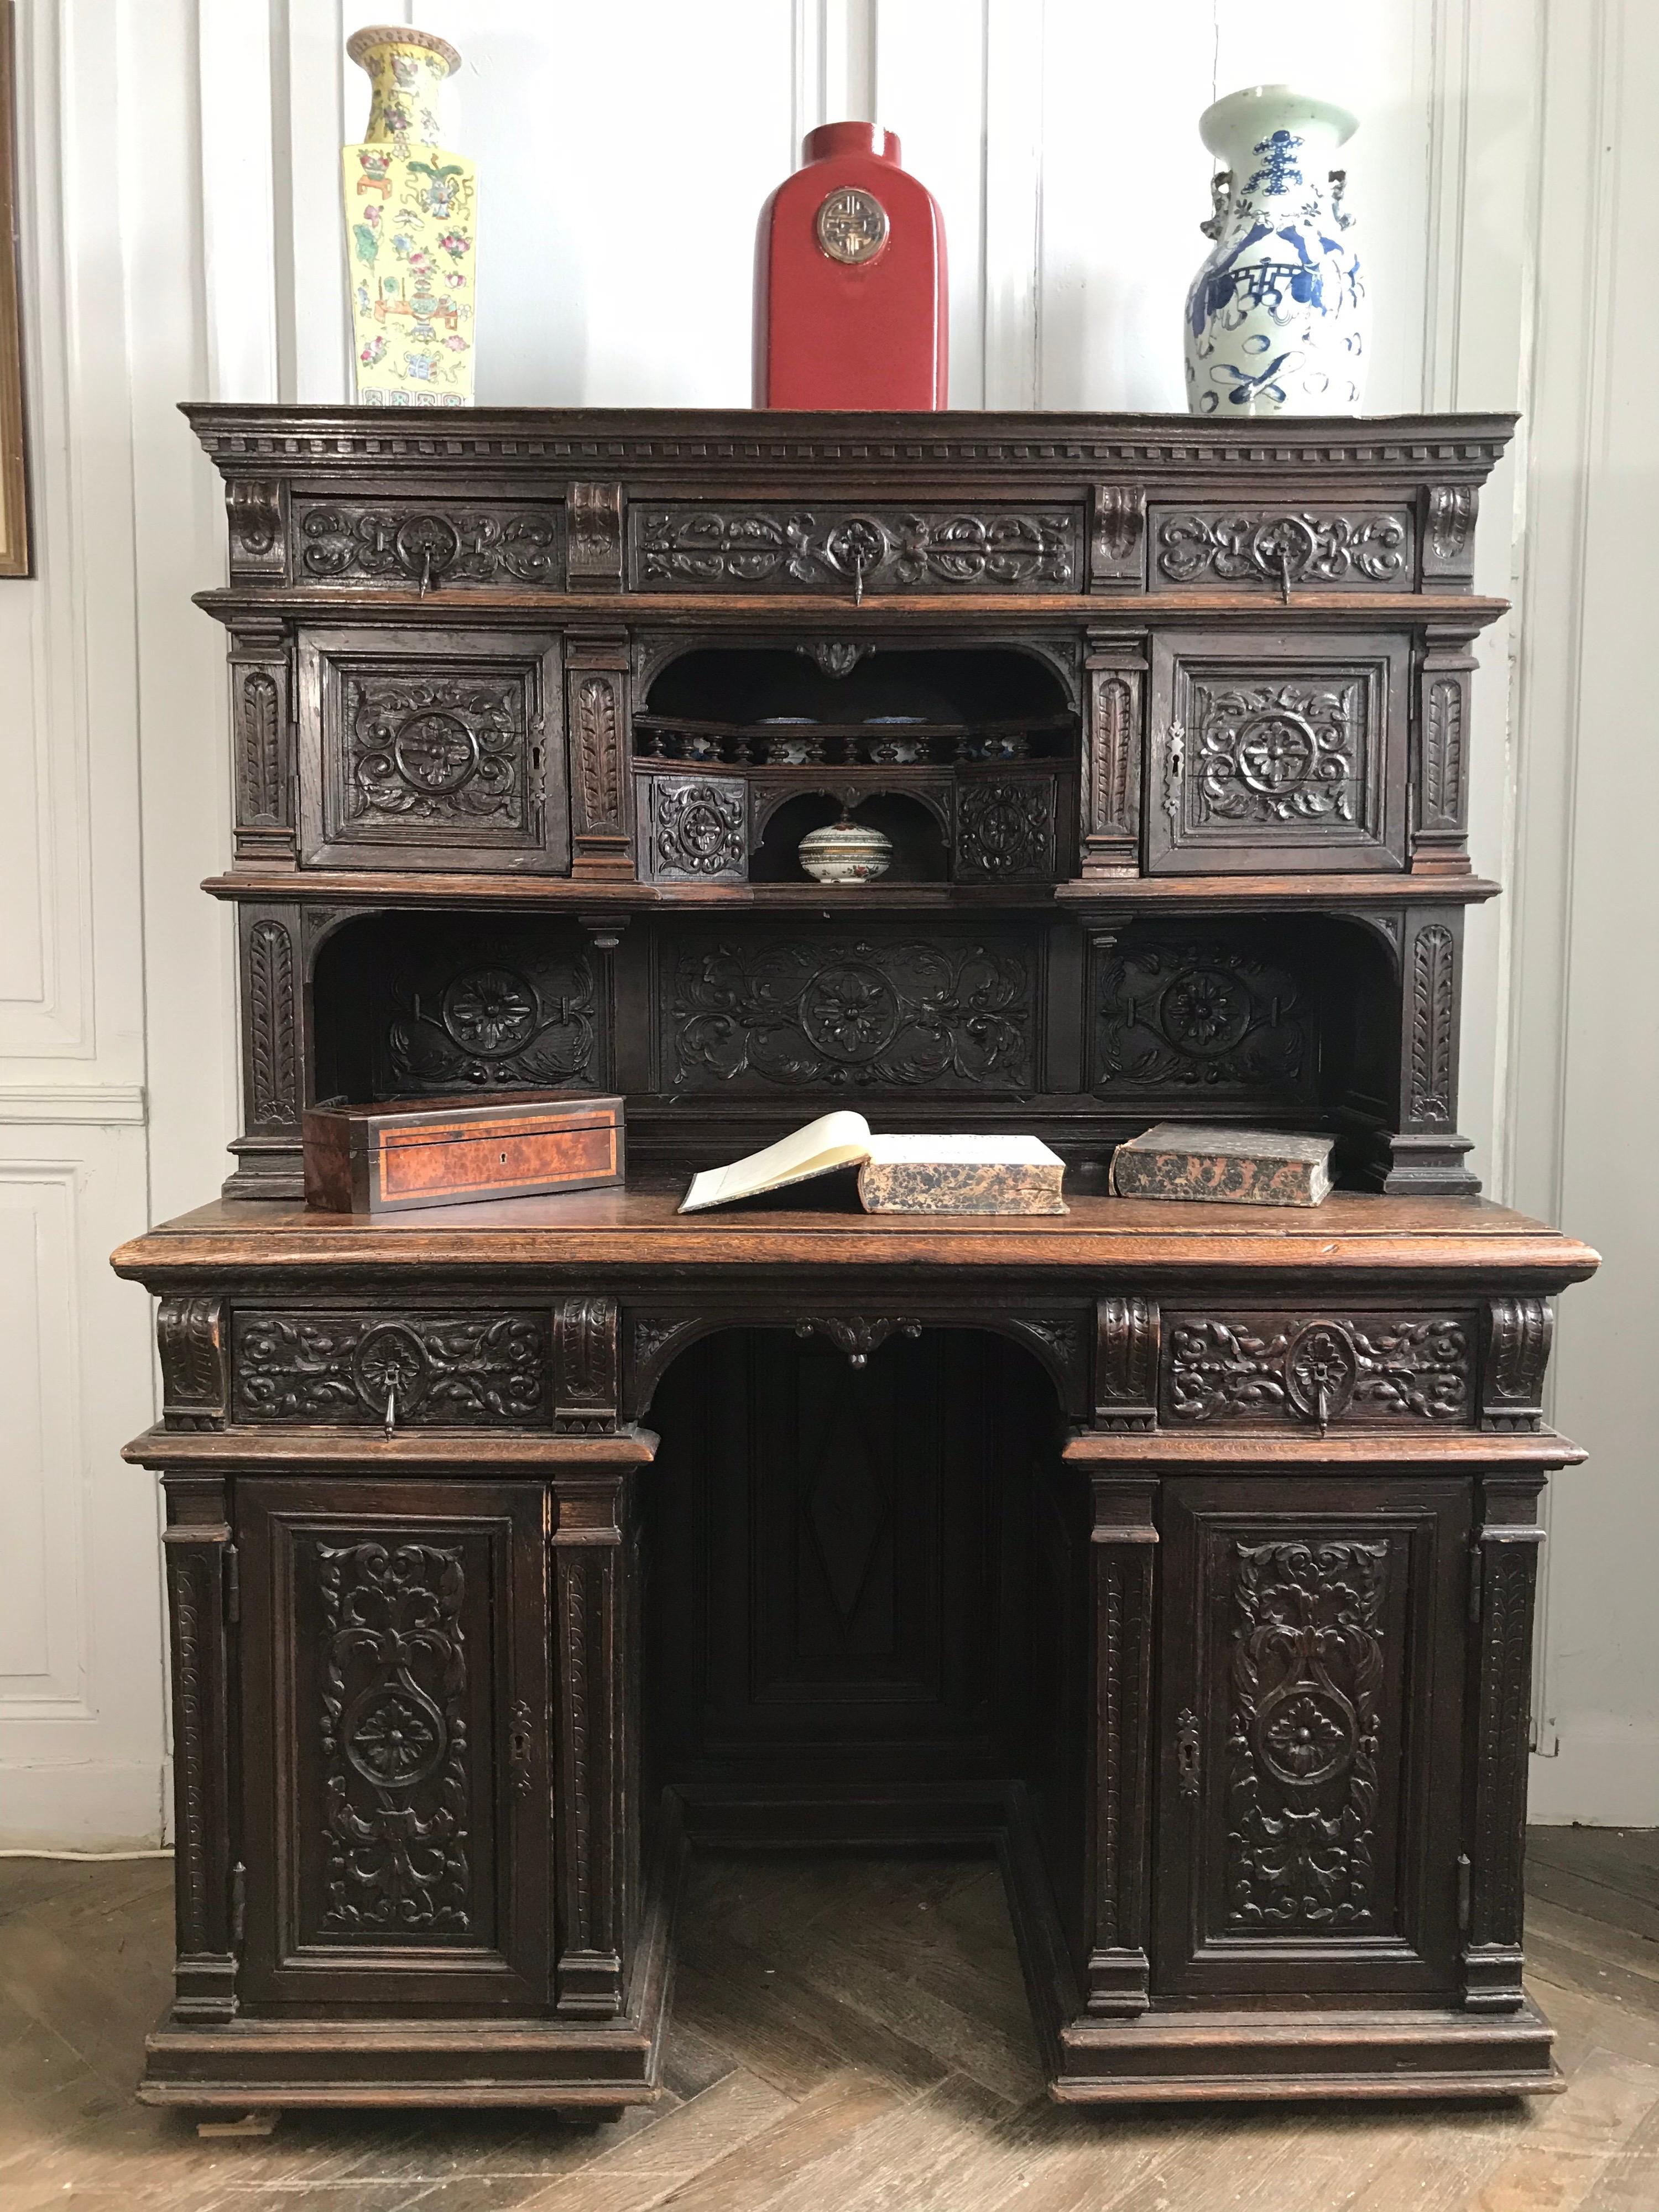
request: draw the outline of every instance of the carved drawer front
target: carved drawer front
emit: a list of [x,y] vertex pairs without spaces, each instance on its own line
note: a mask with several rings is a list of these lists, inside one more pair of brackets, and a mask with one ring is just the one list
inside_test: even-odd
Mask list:
[[445,1486],[276,1478],[238,1480],[234,1508],[242,1606],[243,1854],[246,1863],[247,1939],[237,1988],[245,2002],[417,2008],[481,2005],[529,2012],[545,2005],[550,1978],[548,1611],[542,1486],[533,1484]]
[[236,1422],[425,1429],[547,1427],[553,1418],[549,1375],[550,1319],[545,1310],[411,1310],[401,1305],[390,1310],[238,1310],[233,1316],[233,1418]]
[[1408,652],[1403,640],[1381,635],[1299,640],[1282,637],[1252,646],[1225,632],[1165,633],[1154,641],[1145,811],[1148,868],[1157,872],[1398,869],[1405,857]]
[[1036,505],[842,505],[809,499],[789,503],[640,501],[628,509],[629,571],[631,587],[652,592],[819,592],[852,597],[896,592],[1073,593],[1081,590],[1082,506],[1060,500]]
[[562,874],[569,871],[569,820],[561,718],[558,640],[549,634],[398,632],[339,629],[308,632],[300,644],[301,858],[303,865],[407,869],[519,869]]
[[1468,1485],[1457,1480],[1399,1481],[1379,1500],[1376,1486],[1297,1485],[1291,1510],[1283,1485],[1243,1479],[1187,1480],[1168,1486],[1159,1548],[1163,1635],[1154,1991],[1186,1996],[1311,1991],[1436,1996],[1455,1988],[1463,1656],[1471,1520]]
[[556,502],[486,499],[461,501],[317,496],[295,494],[290,506],[291,572],[295,581],[307,586],[339,581],[361,590],[365,584],[445,590],[530,586],[557,592],[564,581],[563,511]]
[[1415,586],[1414,515],[1406,505],[1358,502],[1343,507],[1294,502],[1285,506],[1185,504],[1153,505],[1148,512],[1154,590],[1410,592]]
[[1333,1314],[1311,1309],[1184,1311],[1164,1310],[1160,1420],[1174,1429],[1245,1427],[1458,1429],[1475,1426],[1478,1329],[1473,1312],[1374,1310]]

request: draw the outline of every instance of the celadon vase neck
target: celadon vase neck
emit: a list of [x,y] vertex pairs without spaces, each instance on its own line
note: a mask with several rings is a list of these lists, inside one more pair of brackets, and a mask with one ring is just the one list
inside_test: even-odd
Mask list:
[[390,143],[400,149],[410,143],[441,145],[440,105],[442,85],[459,64],[459,56],[453,46],[432,34],[396,27],[369,27],[355,33],[346,46],[349,56],[367,71],[372,82],[371,107],[363,143]]

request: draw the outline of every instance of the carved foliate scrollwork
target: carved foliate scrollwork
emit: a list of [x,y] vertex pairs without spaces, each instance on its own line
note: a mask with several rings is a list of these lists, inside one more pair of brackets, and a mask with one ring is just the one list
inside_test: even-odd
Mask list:
[[347,734],[346,811],[349,821],[370,827],[404,823],[471,826],[486,824],[530,832],[535,829],[539,795],[532,757],[540,723],[530,708],[526,676],[360,674],[352,671],[342,678],[342,712]]
[[619,672],[602,671],[573,674],[570,685],[573,746],[581,825],[583,831],[620,833],[623,818],[623,761],[619,692],[623,678]]
[[286,815],[281,744],[281,703],[277,681],[265,670],[249,670],[241,674],[236,715],[240,746],[242,821],[247,824],[276,825]]
[[1141,672],[1127,669],[1096,671],[1091,675],[1091,832],[1096,836],[1128,837],[1134,830],[1130,805],[1134,767],[1139,740]]
[[595,981],[592,960],[586,951],[542,951],[519,937],[478,942],[471,964],[410,955],[392,976],[383,1050],[387,1078],[403,1092],[449,1091],[470,1085],[489,1089],[587,1085],[596,1045]]
[[1239,1540],[1231,1547],[1232,1635],[1227,1757],[1224,1926],[1237,1933],[1363,1931],[1377,1924],[1376,1829],[1380,1793],[1384,1600],[1391,1566],[1389,1543],[1296,1540],[1255,1544]]
[[582,586],[620,589],[623,579],[623,489],[618,483],[572,482],[568,498],[568,576],[572,589]]
[[1205,509],[1165,513],[1158,526],[1156,569],[1159,580],[1178,586],[1212,580],[1233,586],[1261,584],[1272,587],[1410,588],[1413,547],[1409,520],[1403,512],[1257,509],[1227,511]]
[[873,646],[841,640],[823,640],[797,646],[796,651],[812,660],[823,674],[837,679],[848,677],[862,659],[874,651]]
[[600,1295],[566,1298],[556,1307],[554,1316],[554,1405],[556,1425],[562,1429],[602,1433],[617,1426],[620,1378],[619,1310],[616,1299]]
[[556,588],[560,580],[558,508],[486,503],[438,509],[314,501],[298,504],[295,528],[301,574],[308,579],[330,580],[358,574],[419,586],[422,590],[494,584],[505,580]]
[[168,1548],[168,1584],[172,1640],[173,1750],[179,1811],[177,1878],[178,1948],[182,1952],[203,1953],[211,1947],[207,1793],[210,1731],[208,1715],[208,1673],[204,1648],[204,1638],[219,1633],[205,1559],[198,1547],[175,1544]]
[[1445,924],[1433,923],[1419,929],[1412,945],[1409,969],[1411,1003],[1408,1104],[1413,1121],[1430,1127],[1451,1127],[1455,1117],[1455,1060],[1456,1037],[1456,956],[1453,933]]
[[747,864],[744,786],[738,779],[678,779],[658,778],[653,784],[651,838],[652,873],[667,880],[707,881],[743,879]]
[[1032,1021],[1036,994],[1030,952],[1011,935],[1005,944],[939,934],[930,940],[874,941],[838,935],[734,939],[683,936],[681,955],[662,981],[665,1042],[676,1088],[944,1089],[998,1091],[1029,1090],[1035,1083]]
[[955,870],[957,878],[996,880],[1050,877],[1055,872],[1055,783],[1048,778],[964,780],[957,789]]
[[1532,1638],[1539,1531],[1525,1528],[1506,1536],[1484,1535],[1480,1547],[1480,1613],[1474,1801],[1469,1935],[1471,1952],[1497,1951],[1498,1958],[1471,1961],[1467,2002],[1479,2009],[1514,2009],[1522,2000],[1519,1948],[1523,1930],[1522,1864],[1532,1680]]
[[316,1556],[324,1644],[320,1727],[327,1852],[322,1925],[327,1931],[468,1930],[472,1922],[466,1650],[461,1620],[465,1579],[460,1550],[413,1542],[370,1540],[337,1547],[319,1543]]
[[1422,808],[1425,825],[1454,827],[1461,823],[1464,810],[1465,748],[1465,686],[1460,677],[1448,674],[1434,678],[1425,687],[1424,704]]
[[166,1297],[161,1302],[157,1320],[157,1342],[163,1381],[163,1420],[169,1428],[208,1430],[223,1426],[226,1419],[229,1368],[224,1302],[216,1293]]
[[299,1120],[295,976],[293,939],[286,923],[267,917],[253,922],[248,933],[246,976],[250,1110],[252,1121],[259,1127],[294,1127]]
[[377,1315],[370,1313],[237,1312],[234,1327],[234,1407],[238,1420],[424,1426],[546,1425],[549,1334],[542,1316],[532,1312]]
[[1097,964],[1094,1091],[1099,1094],[1124,1097],[1192,1093],[1288,1102],[1304,1090],[1316,1065],[1316,1019],[1296,975],[1285,966],[1227,939],[1159,935],[1140,931],[1126,937]]
[[1376,741],[1369,722],[1367,685],[1358,677],[1284,682],[1214,682],[1197,677],[1190,682],[1176,836],[1222,825],[1273,826],[1325,820],[1371,829],[1368,748]]
[[791,590],[851,586],[855,590],[968,589],[1069,590],[1077,574],[1077,522],[1071,513],[1036,514],[1001,508],[987,512],[871,510],[830,514],[775,507],[717,510],[688,504],[633,509],[634,564],[638,582],[680,589]]
[[850,1365],[856,1369],[865,1367],[871,1354],[893,1335],[920,1336],[921,1323],[902,1316],[870,1316],[855,1315],[815,1316],[803,1319],[795,1324],[795,1334],[805,1339],[816,1334],[823,1336],[847,1356]]
[[1228,1318],[1182,1316],[1168,1323],[1164,1405],[1166,1417],[1175,1423],[1288,1419],[1324,1428],[1339,1422],[1373,1423],[1396,1420],[1467,1423],[1472,1403],[1472,1342],[1467,1321],[1455,1316],[1248,1315]]

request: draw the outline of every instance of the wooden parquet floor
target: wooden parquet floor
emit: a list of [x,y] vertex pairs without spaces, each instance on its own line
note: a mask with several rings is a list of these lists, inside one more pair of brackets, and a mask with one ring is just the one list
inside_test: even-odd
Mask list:
[[200,2142],[187,2115],[143,2109],[131,2096],[143,2033],[163,2003],[168,1963],[168,1867],[0,1862],[0,2212],[74,2205],[156,2212],[1659,2212],[1659,1832],[1535,1831],[1528,1865],[1534,1989],[1559,2028],[1568,2093],[1528,2104],[1057,2109],[1043,2096],[1000,1887],[989,1865],[957,1861],[703,1857],[692,1867],[664,2097],[614,2125],[571,2130],[542,2115],[289,2114],[269,2141]]

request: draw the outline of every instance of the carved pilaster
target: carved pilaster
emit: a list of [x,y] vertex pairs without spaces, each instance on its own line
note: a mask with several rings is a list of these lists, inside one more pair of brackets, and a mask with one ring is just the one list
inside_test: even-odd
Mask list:
[[561,2014],[605,2018],[621,2013],[637,1909],[639,1856],[637,1688],[638,1553],[631,1492],[633,1469],[593,1474],[557,1473],[554,1479],[557,1510],[552,1544],[559,1742],[556,1804],[560,1871],[556,2006]]
[[302,1188],[300,1157],[301,1119],[308,1097],[302,1012],[304,957],[301,945],[301,910],[295,907],[242,904],[238,908],[240,953],[244,1133],[230,1147],[239,1158],[238,1171],[225,1188],[235,1196],[299,1195]]
[[633,879],[635,872],[629,828],[630,793],[629,757],[631,744],[627,636],[620,632],[571,633],[567,640],[566,674],[573,813],[573,875],[578,878]]
[[1145,632],[1091,629],[1086,656],[1086,718],[1082,817],[1082,872],[1085,876],[1134,875],[1139,868],[1142,738],[1148,664]]
[[238,478],[227,482],[225,497],[228,530],[230,576],[233,583],[246,580],[279,580],[286,575],[285,511],[287,488],[281,481]]
[[1463,1956],[1466,2008],[1482,2011],[1512,2012],[1522,2005],[1524,1827],[1529,1737],[1533,1614],[1538,1553],[1543,1533],[1535,1524],[1540,1479],[1488,1479],[1481,1483],[1481,1523],[1476,1538],[1473,1777],[1467,1936]]
[[1140,592],[1146,588],[1146,491],[1142,485],[1117,483],[1096,486],[1091,492],[1089,567],[1089,587],[1091,592]]
[[619,483],[573,482],[569,488],[568,507],[568,575],[570,590],[620,591],[623,584],[623,489]]
[[1160,1352],[1160,1310],[1157,1303],[1135,1296],[1108,1296],[1097,1300],[1095,1364],[1095,1426],[1098,1429],[1127,1431],[1152,1429],[1157,1425],[1158,1376]]
[[1399,1089],[1393,1135],[1376,1139],[1380,1186],[1389,1194],[1477,1194],[1480,1185],[1465,1164],[1471,1140],[1457,1133],[1458,1047],[1462,918],[1461,909],[1449,906],[1407,909],[1401,947],[1401,1015]]
[[553,1353],[555,1426],[569,1433],[608,1433],[617,1426],[619,1369],[619,1310],[616,1299],[602,1296],[583,1296],[565,1299],[555,1307]]
[[285,626],[280,620],[239,621],[231,635],[228,662],[234,741],[235,812],[234,840],[236,857],[293,865],[295,852],[294,744],[290,717],[290,663]]
[[1486,1308],[1481,1375],[1480,1426],[1492,1431],[1529,1431],[1539,1430],[1543,1421],[1543,1388],[1553,1341],[1553,1314],[1549,1302],[1534,1298],[1510,1297],[1490,1301]]
[[176,1948],[174,2019],[180,2021],[225,2021],[235,2014],[236,1927],[233,1893],[226,1569],[233,1553],[223,1487],[218,1481],[165,1477],[168,1522],[164,1539],[170,1645],[174,1793]]
[[1086,1968],[1087,2009],[1095,2015],[1130,2015],[1147,2009],[1149,1972],[1147,1947],[1148,1761],[1152,1667],[1155,1484],[1095,1478],[1094,1511],[1091,1550],[1094,1734],[1088,1795],[1090,1952]]
[[185,1430],[217,1430],[226,1425],[229,1387],[229,1350],[224,1301],[218,1295],[167,1296],[160,1302],[156,1334],[163,1384],[163,1419],[166,1427]]
[[1466,629],[1436,624],[1426,628],[1425,647],[1418,659],[1416,704],[1416,804],[1412,840],[1413,874],[1468,874],[1470,871],[1467,842],[1470,732],[1470,680],[1476,664],[1469,650],[1471,633]]
[[1423,494],[1423,512],[1420,532],[1422,581],[1425,590],[1467,591],[1473,587],[1479,489],[1475,484],[1427,486]]

